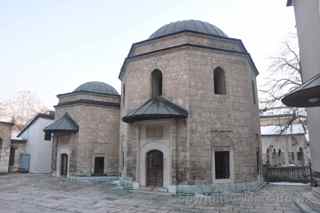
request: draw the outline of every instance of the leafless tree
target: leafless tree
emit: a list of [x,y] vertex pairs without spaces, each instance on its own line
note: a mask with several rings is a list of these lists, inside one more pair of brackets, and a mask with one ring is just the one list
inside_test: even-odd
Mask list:
[[38,98],[29,91],[21,91],[17,93],[17,94],[14,98],[7,100],[3,101],[0,105],[0,116],[8,118],[8,117],[18,126],[22,126],[34,116],[38,113],[48,111],[48,108],[43,104],[41,102]]
[[[298,46],[297,42],[297,38],[296,34],[292,34],[283,44],[279,56],[271,57],[271,64],[267,72],[267,75],[264,79],[264,83],[259,91],[261,97],[260,102],[263,111],[267,111],[271,109],[284,107],[281,100],[285,95],[301,86],[303,80]],[[297,108],[290,108],[292,116],[289,120],[283,131],[287,128],[294,123],[301,123],[306,131],[306,113],[305,109]]]

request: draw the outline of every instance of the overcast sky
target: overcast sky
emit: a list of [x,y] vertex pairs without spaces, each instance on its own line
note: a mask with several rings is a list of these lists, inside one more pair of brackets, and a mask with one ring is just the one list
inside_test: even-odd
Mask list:
[[159,1],[147,0],[42,0],[0,0],[0,101],[14,96],[18,91],[28,90],[40,98],[43,103],[50,107],[57,103],[56,94],[70,92],[83,82],[96,80],[103,81],[112,85],[119,91],[121,86],[118,77],[119,71],[132,43],[146,39],[162,25],[179,20],[190,19],[196,19],[209,22],[217,26],[225,32],[228,36],[241,39],[247,48],[261,73],[265,72],[270,62],[269,57],[279,54],[281,42],[287,39],[289,32],[295,32],[295,25],[293,9],[286,7],[286,0],[270,0],[266,1],[256,0],[163,0]]

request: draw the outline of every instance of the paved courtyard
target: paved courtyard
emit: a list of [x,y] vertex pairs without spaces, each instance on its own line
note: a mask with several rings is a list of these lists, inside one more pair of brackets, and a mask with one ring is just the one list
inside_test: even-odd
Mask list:
[[201,212],[205,213],[210,212],[222,213],[226,212],[230,213],[234,212],[257,213],[282,213],[286,212],[299,213],[292,200],[299,197],[302,192],[310,189],[306,186],[280,186],[268,185],[258,192],[232,195],[228,198],[200,196],[194,197],[178,197],[171,195],[158,193],[136,192],[129,192],[119,189],[110,183],[87,183],[74,181],[42,175],[17,174],[4,175],[0,177],[0,213],[70,213],[110,213],[123,212],[164,213],[185,212],[190,213]]

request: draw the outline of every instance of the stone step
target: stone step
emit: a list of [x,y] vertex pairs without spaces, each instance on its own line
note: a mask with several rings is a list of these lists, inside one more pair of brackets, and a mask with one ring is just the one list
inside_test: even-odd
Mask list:
[[313,210],[301,200],[296,200],[295,203],[295,205],[299,208],[302,213],[319,213]]
[[316,212],[320,213],[320,199],[318,199],[318,198],[314,196],[312,192],[308,192],[303,194],[304,202],[306,205]]
[[316,187],[318,188],[315,187],[313,189],[312,187],[312,192],[316,198],[318,198],[320,201],[320,187]]

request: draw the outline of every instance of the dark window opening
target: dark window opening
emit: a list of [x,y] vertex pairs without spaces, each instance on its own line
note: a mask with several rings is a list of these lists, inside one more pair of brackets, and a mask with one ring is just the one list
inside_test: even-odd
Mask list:
[[15,148],[13,147],[10,148],[9,162],[9,166],[13,166],[15,161]]
[[226,94],[225,76],[225,74],[223,70],[219,67],[214,70],[214,90],[215,94]]
[[152,73],[152,97],[154,98],[162,95],[162,74],[160,70],[154,70]]
[[95,157],[94,164],[94,175],[96,176],[100,176],[104,175],[104,157]]
[[217,151],[219,152],[215,152],[215,173],[216,179],[226,179],[230,178],[230,152],[228,151]]
[[303,157],[304,154],[302,148],[300,147],[298,152],[297,155],[297,160],[299,161],[303,161],[304,159],[304,155]]
[[256,90],[255,83],[252,79],[252,90],[253,100],[253,104],[256,104]]
[[44,136],[44,140],[49,141],[51,140],[51,132],[46,131]]

